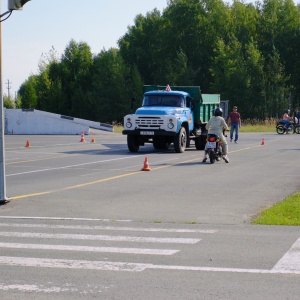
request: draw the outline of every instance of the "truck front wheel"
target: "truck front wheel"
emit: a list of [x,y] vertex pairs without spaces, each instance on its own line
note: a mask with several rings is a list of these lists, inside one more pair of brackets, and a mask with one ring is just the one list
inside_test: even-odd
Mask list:
[[174,141],[174,148],[176,153],[183,153],[185,151],[187,140],[186,131],[184,127],[181,127],[180,131],[176,135]]
[[138,152],[139,148],[139,145],[138,136],[132,135],[127,135],[127,142],[128,148],[130,152]]

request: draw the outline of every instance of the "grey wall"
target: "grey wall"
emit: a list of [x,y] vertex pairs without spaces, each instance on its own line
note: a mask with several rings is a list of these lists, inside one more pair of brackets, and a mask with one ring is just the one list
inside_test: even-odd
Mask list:
[[84,134],[89,134],[91,129],[98,129],[108,131],[113,131],[113,126],[108,124],[69,117],[37,110],[8,109],[5,109],[5,122],[4,126],[5,134],[62,134],[60,135],[69,134],[80,134],[84,131]]

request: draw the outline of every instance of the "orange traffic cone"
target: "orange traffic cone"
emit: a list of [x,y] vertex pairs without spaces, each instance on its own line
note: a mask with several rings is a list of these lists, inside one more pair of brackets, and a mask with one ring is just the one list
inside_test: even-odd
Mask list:
[[95,143],[95,140],[93,135],[92,138],[91,143]]
[[84,133],[85,132],[82,132],[81,137],[80,143],[81,142],[85,142]]
[[262,142],[261,145],[265,145],[264,138],[262,138]]
[[30,147],[30,143],[28,139],[26,142],[26,147]]
[[148,163],[148,157],[146,156],[144,161],[144,165],[142,169],[140,170],[145,171],[151,171],[151,170]]

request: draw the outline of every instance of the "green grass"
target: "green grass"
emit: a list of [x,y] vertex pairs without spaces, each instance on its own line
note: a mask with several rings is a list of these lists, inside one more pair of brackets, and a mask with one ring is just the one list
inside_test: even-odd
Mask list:
[[269,225],[281,225],[300,226],[300,192],[297,193],[286,198],[281,202],[276,204],[273,206],[262,211],[257,218],[252,221],[252,224]]
[[123,126],[119,125],[114,125],[113,130],[114,133],[122,133],[123,129],[124,129]]
[[253,119],[245,119],[247,120],[242,120],[242,127],[240,128],[240,132],[276,132],[276,123],[277,123],[276,119],[259,120]]
[[274,126],[264,125],[243,125],[242,123],[242,126],[239,131],[242,133],[251,132],[255,133],[256,132],[276,132],[276,128],[274,124]]

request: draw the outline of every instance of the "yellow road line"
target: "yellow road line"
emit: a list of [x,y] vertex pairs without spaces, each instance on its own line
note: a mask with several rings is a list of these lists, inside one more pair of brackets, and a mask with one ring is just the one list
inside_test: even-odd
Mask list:
[[137,171],[133,172],[120,175],[102,179],[94,181],[76,185],[63,188],[37,193],[23,195],[11,197],[11,200],[21,199],[22,198],[33,197],[41,195],[49,194],[61,191],[63,191],[78,188],[82,187],[99,183],[116,179],[133,175],[134,175],[141,172],[140,171]]
[[[121,178],[129,176],[136,175],[141,173],[141,171],[135,171],[128,173],[106,178],[90,182],[75,185],[63,188],[47,191],[38,193],[28,194],[11,197],[10,200],[15,200],[25,198],[34,197],[53,193],[58,192],[74,189],[96,184]],[[182,164],[199,160],[199,157],[196,158],[182,162],[171,164],[166,164],[166,165],[153,168],[150,169],[153,170],[153,171],[169,167],[176,165]],[[228,152],[231,153],[240,152],[240,151],[252,149],[260,146],[262,145],[256,145],[258,146],[249,147],[235,150]]]

